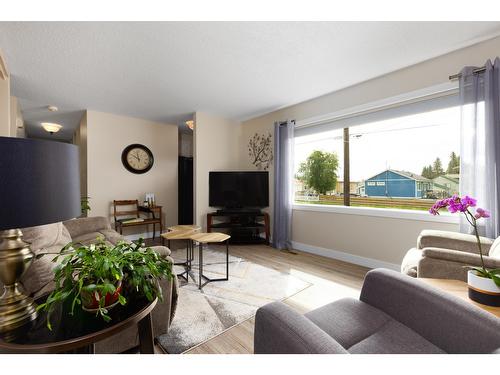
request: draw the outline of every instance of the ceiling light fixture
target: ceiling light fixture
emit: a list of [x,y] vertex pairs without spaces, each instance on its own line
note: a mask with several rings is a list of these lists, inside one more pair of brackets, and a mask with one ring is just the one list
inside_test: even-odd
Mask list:
[[186,126],[191,130],[195,129],[194,128],[194,120],[189,120],[185,122]]
[[41,124],[44,129],[45,130],[51,134],[58,132],[62,127],[63,126],[55,123],[43,122]]
[[58,107],[54,106],[48,106],[47,109],[51,112],[56,112],[58,111]]

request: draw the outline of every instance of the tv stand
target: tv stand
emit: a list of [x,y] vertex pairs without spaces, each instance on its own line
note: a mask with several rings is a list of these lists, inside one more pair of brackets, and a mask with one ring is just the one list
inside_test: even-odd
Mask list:
[[[242,211],[221,210],[207,214],[207,232],[214,232],[227,231],[231,236],[230,242],[242,244],[259,243],[269,244],[270,231],[269,214],[265,212],[248,210]],[[265,238],[261,237],[260,234],[264,230]]]
[[229,215],[236,214],[253,214],[262,215],[262,211],[260,209],[234,208],[225,208],[223,209],[217,210],[216,214],[221,216],[227,214],[231,214]]

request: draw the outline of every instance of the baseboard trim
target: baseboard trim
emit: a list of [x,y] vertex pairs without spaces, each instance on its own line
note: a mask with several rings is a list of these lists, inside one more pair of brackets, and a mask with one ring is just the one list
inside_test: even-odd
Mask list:
[[370,268],[385,268],[400,271],[400,265],[395,264],[371,258],[362,257],[357,255],[352,254],[336,250],[319,247],[292,241],[292,247],[297,250],[303,251],[309,253],[347,262]]

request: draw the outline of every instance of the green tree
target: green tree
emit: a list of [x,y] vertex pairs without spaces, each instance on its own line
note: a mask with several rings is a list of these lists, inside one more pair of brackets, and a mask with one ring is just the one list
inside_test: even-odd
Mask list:
[[338,156],[334,153],[325,152],[315,150],[309,155],[306,161],[301,163],[298,173],[296,177],[310,188],[321,194],[326,194],[326,192],[334,190],[337,182]]
[[446,172],[448,174],[455,174],[459,173],[460,165],[460,157],[455,154],[455,152],[452,152],[450,155],[450,159]]
[[424,177],[430,179],[434,178],[433,174],[432,167],[431,165],[427,166],[424,166],[421,175]]
[[434,162],[432,166],[432,170],[433,178],[440,176],[445,174],[444,170],[442,166],[442,163],[439,157],[437,157]]

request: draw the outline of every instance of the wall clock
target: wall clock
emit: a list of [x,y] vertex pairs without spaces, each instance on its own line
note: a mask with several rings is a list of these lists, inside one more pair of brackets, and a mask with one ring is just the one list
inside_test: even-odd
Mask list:
[[152,167],[154,162],[154,158],[152,153],[150,149],[144,145],[138,144],[131,144],[124,149],[121,156],[122,162],[125,168],[129,171],[136,174],[142,174],[148,172]]

